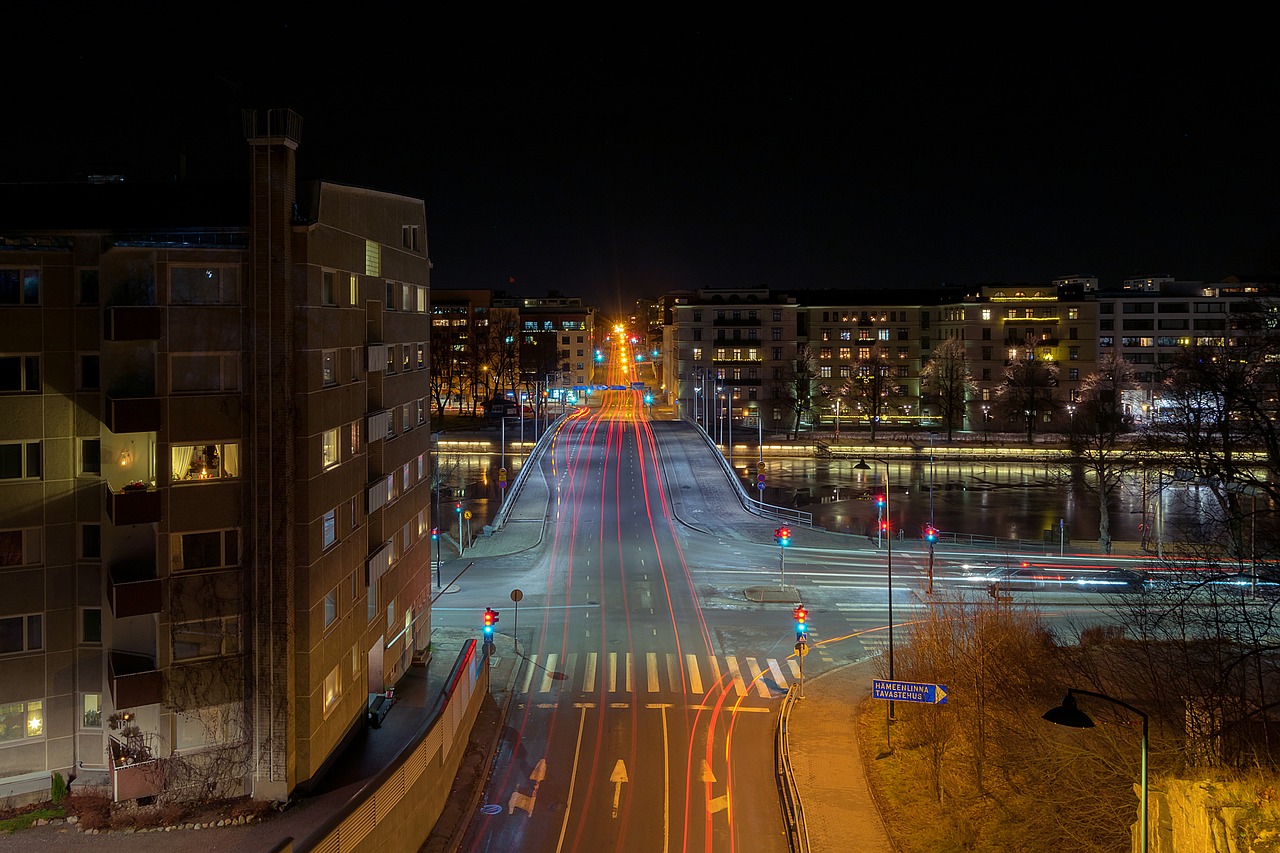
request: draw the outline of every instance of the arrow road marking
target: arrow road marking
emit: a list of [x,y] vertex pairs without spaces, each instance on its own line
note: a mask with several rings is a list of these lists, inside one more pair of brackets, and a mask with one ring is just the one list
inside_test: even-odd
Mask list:
[[614,784],[614,789],[612,816],[615,820],[618,815],[621,789],[621,785],[629,781],[624,763],[622,759],[618,759],[610,778],[610,782]]

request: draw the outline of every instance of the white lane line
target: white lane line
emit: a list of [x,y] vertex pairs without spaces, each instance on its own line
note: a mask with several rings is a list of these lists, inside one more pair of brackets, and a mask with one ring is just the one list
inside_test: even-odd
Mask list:
[[693,695],[701,696],[704,692],[696,656],[692,654],[686,654],[686,661],[689,677],[690,689]]
[[534,654],[528,660],[521,686],[518,692],[525,695],[529,692],[533,676],[537,669],[538,655]]
[[580,721],[568,794],[566,801],[559,840],[556,849],[558,851],[562,850],[569,820],[580,755],[585,721],[586,710],[582,709],[580,713]]
[[739,697],[745,696],[748,692],[739,668],[736,658],[732,656],[726,656],[726,662],[728,669],[731,674],[735,691]]
[[754,685],[758,695],[762,698],[771,698],[771,694],[768,687],[763,678],[762,672],[755,658],[749,657],[745,659]]
[[550,691],[553,681],[553,673],[559,655],[554,653],[547,655],[546,664],[543,669],[543,676],[539,690],[540,693],[546,693]]
[[646,663],[647,685],[648,692],[653,693],[658,692],[659,688],[659,684],[656,653],[650,652],[646,654]]

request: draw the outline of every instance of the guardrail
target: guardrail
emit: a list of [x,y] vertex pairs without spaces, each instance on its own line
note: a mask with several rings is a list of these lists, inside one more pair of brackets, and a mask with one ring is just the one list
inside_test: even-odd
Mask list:
[[802,805],[791,767],[789,752],[788,735],[789,715],[798,693],[798,684],[794,682],[788,686],[787,693],[783,700],[775,738],[775,770],[780,793],[784,821],[787,828],[789,848],[793,853],[809,853],[810,849],[808,834]]
[[812,527],[813,519],[812,513],[764,503],[758,500],[753,500],[745,490],[744,486],[718,446],[701,426],[689,420],[685,419],[714,451],[717,459],[735,486],[735,493],[744,509],[749,512],[775,520],[784,521]]

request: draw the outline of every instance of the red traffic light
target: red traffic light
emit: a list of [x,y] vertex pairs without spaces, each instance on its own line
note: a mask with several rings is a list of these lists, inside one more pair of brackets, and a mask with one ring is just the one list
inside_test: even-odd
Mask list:
[[927,525],[924,530],[924,537],[928,543],[932,543],[936,542],[938,537],[938,531],[933,525]]
[[798,623],[803,623],[807,621],[807,609],[801,605],[797,605],[793,611],[793,616]]
[[463,502],[459,501],[455,503],[455,512],[461,513],[462,509],[462,503]]
[[879,492],[875,494],[874,499],[877,507],[882,508],[886,505],[886,498],[884,494]]
[[439,528],[434,526],[431,530],[431,539],[434,541],[438,541],[439,537]]
[[499,621],[499,612],[491,608],[486,608],[483,615],[484,625],[488,630]]

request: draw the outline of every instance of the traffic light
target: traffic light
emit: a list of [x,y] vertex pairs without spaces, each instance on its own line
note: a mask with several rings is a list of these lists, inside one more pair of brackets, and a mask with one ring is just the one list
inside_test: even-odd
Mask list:
[[432,541],[439,541],[439,528],[434,526],[431,530],[431,537]]
[[796,638],[798,642],[803,642],[807,641],[807,609],[802,605],[797,605],[793,611],[793,615],[795,622],[795,628]]
[[458,501],[455,505],[455,512],[461,515],[462,509],[462,502]]
[[886,499],[884,493],[878,492],[874,496],[875,505],[879,509],[883,509],[886,504]]
[[789,527],[784,526],[775,530],[775,541],[782,547],[786,547],[790,545],[791,533]]
[[483,624],[484,642],[489,643],[493,642],[494,627],[499,620],[499,612],[493,609],[488,607],[485,610],[483,618]]
[[924,531],[924,537],[925,541],[931,544],[936,543],[938,536],[938,530],[931,524],[925,526]]

